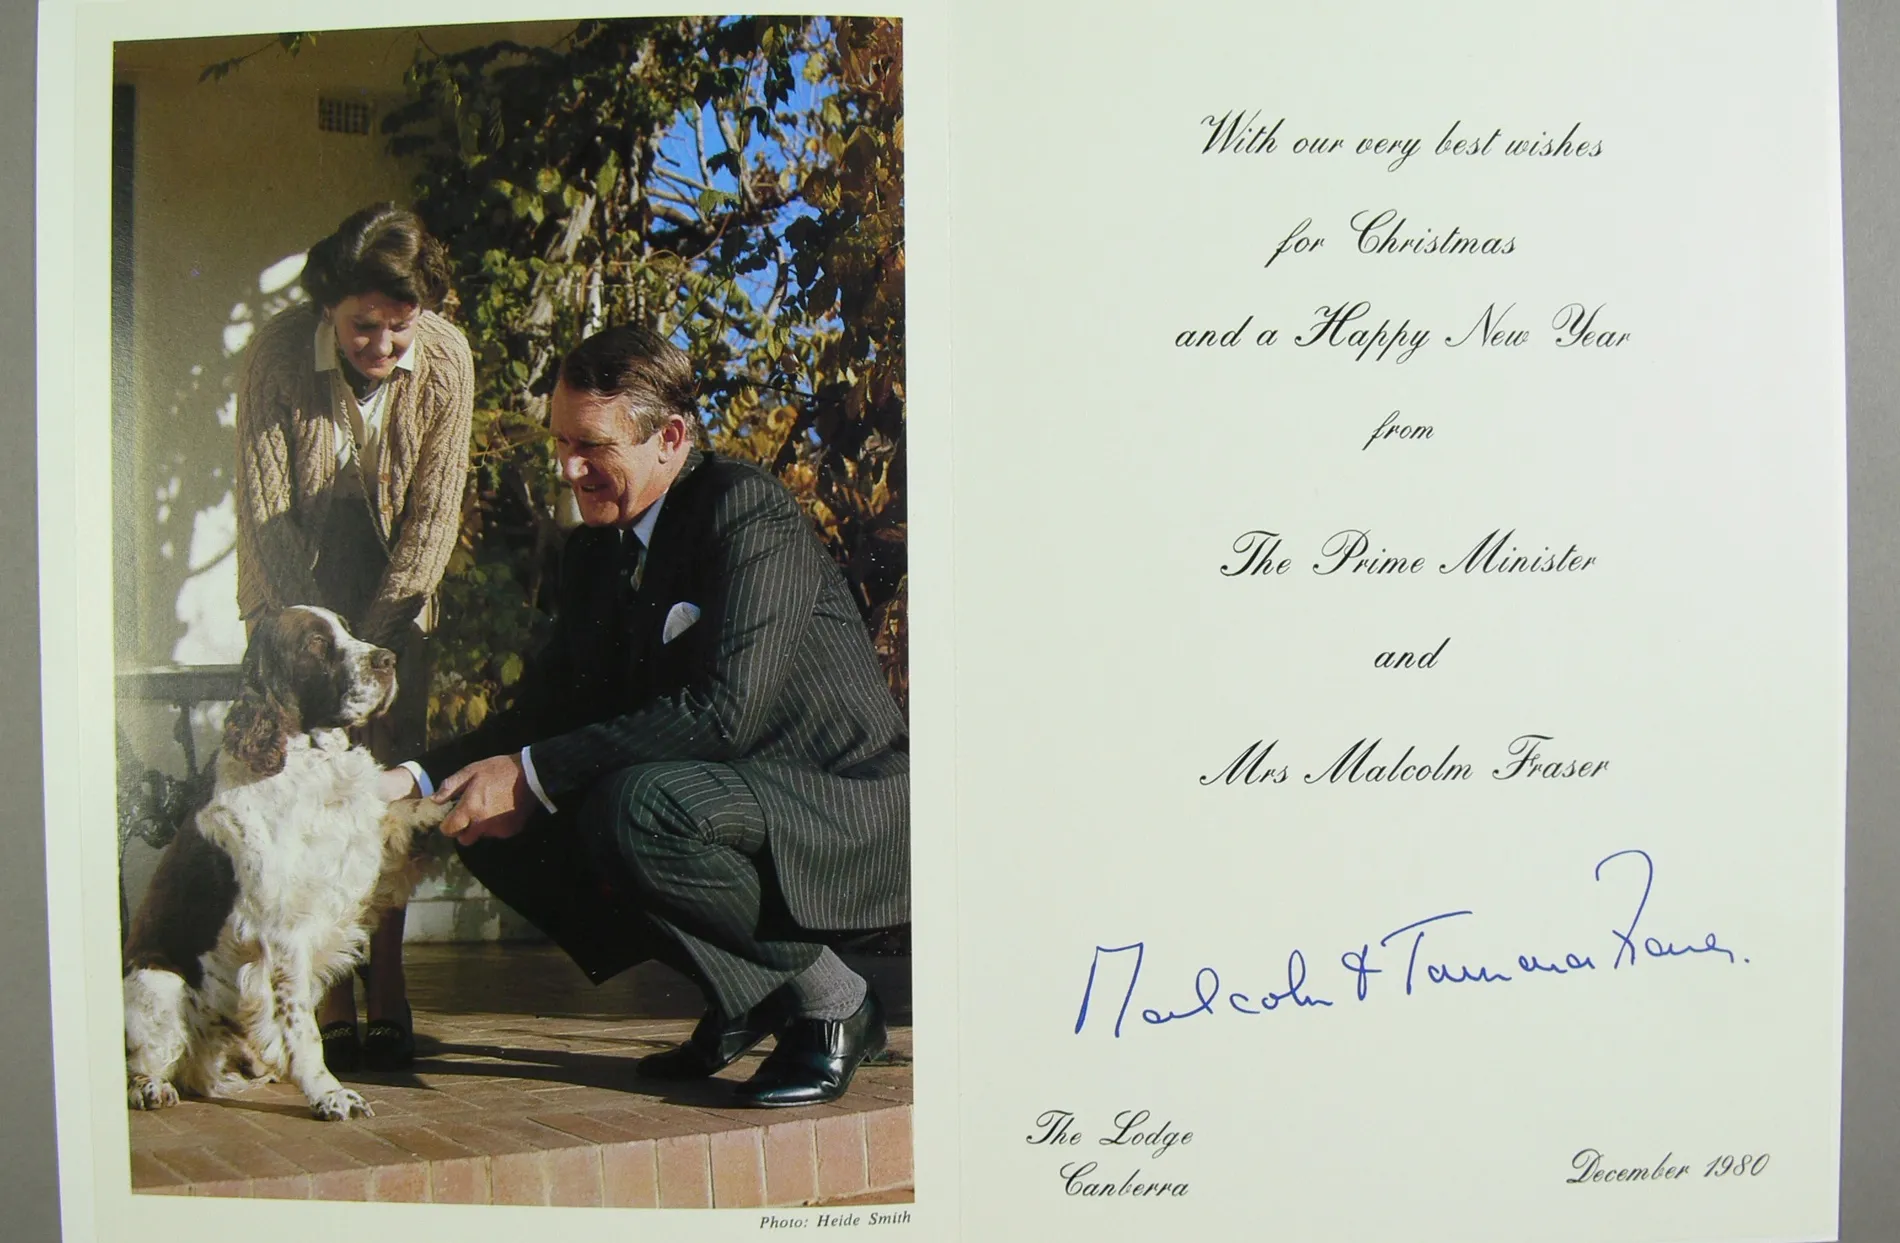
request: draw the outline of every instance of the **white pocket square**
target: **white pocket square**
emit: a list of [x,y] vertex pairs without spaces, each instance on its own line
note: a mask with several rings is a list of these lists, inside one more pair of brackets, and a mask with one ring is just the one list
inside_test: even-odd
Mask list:
[[695,604],[688,602],[679,602],[672,606],[667,615],[663,626],[662,637],[662,645],[669,644],[695,624],[701,615],[701,609]]

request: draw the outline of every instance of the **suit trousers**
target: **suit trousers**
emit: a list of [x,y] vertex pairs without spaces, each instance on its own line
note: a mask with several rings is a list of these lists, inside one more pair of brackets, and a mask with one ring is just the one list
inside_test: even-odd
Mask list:
[[816,961],[824,946],[799,930],[788,913],[773,870],[762,807],[743,779],[728,765],[684,761],[641,764],[610,773],[597,782],[575,809],[535,817],[514,839],[480,841],[460,850],[465,865],[489,890],[551,937],[596,984],[647,958],[656,959],[686,974],[724,1015],[746,1012]]

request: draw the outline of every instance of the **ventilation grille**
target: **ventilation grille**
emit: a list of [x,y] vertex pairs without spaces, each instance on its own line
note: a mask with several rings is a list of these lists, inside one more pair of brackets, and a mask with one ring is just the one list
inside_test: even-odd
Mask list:
[[368,135],[371,129],[371,107],[366,101],[321,96],[318,101],[318,128],[323,132]]

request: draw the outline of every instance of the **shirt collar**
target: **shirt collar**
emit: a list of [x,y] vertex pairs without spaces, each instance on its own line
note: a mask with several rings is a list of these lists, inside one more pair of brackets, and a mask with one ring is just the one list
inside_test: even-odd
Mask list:
[[665,497],[664,493],[646,509],[629,530],[636,537],[644,548],[650,546],[652,534],[658,519]]
[[[315,370],[319,373],[338,370],[338,350],[333,325],[320,316],[313,341]],[[399,369],[413,373],[415,369],[415,345],[414,340],[398,358],[395,365]]]

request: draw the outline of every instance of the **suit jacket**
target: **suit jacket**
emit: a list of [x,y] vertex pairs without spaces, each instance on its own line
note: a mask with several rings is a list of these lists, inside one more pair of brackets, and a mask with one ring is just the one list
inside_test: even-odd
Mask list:
[[[909,739],[844,579],[786,488],[754,466],[693,450],[661,507],[637,590],[630,582],[638,542],[612,529],[578,528],[565,545],[553,637],[524,676],[516,704],[469,735],[422,758],[422,767],[438,782],[463,764],[530,745],[536,775],[551,801],[564,810],[578,806],[593,783],[616,770],[646,762],[692,760],[730,764],[754,792],[765,813],[768,843],[787,905],[797,922],[813,930],[890,927],[908,920]],[[670,642],[662,642],[667,616],[681,602],[699,606],[700,618]]]

